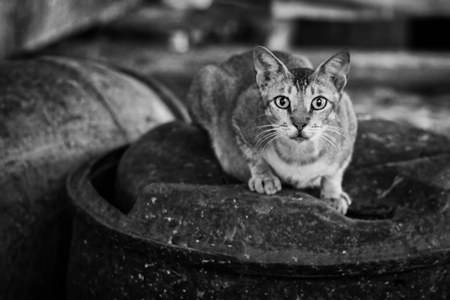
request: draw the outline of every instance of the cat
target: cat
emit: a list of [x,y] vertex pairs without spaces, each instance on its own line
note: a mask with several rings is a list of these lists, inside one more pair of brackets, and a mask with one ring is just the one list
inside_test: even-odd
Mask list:
[[232,57],[222,64],[204,66],[194,78],[188,93],[187,100],[192,119],[208,132],[215,153],[224,171],[234,177],[248,183],[249,189],[258,193],[272,195],[281,190],[283,183],[299,189],[314,187],[320,187],[320,197],[339,212],[345,215],[352,199],[342,189],[343,173],[351,161],[357,129],[357,121],[350,98],[344,91],[350,66],[350,53],[345,49],[340,51],[314,69],[308,58],[295,56],[281,52],[272,52],[265,47],[257,46],[253,50]]

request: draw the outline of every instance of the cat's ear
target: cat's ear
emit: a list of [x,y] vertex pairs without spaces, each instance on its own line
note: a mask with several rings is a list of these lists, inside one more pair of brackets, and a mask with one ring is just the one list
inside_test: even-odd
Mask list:
[[350,54],[347,49],[343,49],[335,54],[329,59],[320,65],[316,70],[319,74],[323,74],[330,77],[334,83],[339,92],[341,92],[345,86],[347,82],[347,76],[349,72],[350,66]]
[[289,72],[286,66],[270,51],[266,48],[261,46],[256,46],[253,51],[253,60],[256,73],[256,80],[259,86],[263,86],[269,81],[277,78],[278,79],[281,77],[287,77]]

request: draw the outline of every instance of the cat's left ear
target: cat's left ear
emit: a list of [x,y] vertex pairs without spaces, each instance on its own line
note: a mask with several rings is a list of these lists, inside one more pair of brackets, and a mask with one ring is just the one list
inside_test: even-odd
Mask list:
[[256,73],[256,79],[257,83],[260,87],[264,86],[269,81],[275,79],[279,79],[283,77],[287,77],[289,73],[287,68],[271,51],[266,48],[261,46],[256,46],[253,51],[253,60]]
[[350,54],[347,49],[343,49],[337,53],[318,67],[315,72],[318,72],[319,74],[323,74],[330,77],[334,83],[339,92],[341,93],[347,82],[347,76],[349,72],[350,66]]

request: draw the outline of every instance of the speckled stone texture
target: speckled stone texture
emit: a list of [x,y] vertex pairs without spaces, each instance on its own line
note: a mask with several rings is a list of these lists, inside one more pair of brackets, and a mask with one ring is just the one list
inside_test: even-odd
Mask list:
[[[83,168],[72,176],[68,183],[69,194],[76,209],[69,275],[69,299],[422,299],[448,299],[450,295],[450,224],[449,207],[450,169],[449,140],[445,137],[417,129],[379,120],[360,121],[354,159],[344,179],[344,187],[354,200],[347,216],[340,215],[316,197],[317,191],[300,191],[284,187],[282,192],[271,197],[251,193],[246,186],[223,174],[212,152],[206,134],[197,128],[183,123],[170,123],[151,131],[129,148],[122,157],[123,149]],[[116,179],[115,191],[111,188]]]

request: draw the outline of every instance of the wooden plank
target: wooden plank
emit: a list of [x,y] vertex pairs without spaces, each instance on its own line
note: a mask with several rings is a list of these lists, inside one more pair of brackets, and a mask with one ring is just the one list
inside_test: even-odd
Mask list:
[[386,14],[384,10],[374,9],[370,7],[354,7],[344,6],[340,3],[316,3],[304,1],[274,1],[272,5],[272,11],[274,19],[283,20],[300,19],[317,20],[344,21],[365,20],[369,20],[387,18],[391,17],[391,14]]
[[133,8],[143,0],[140,0],[29,0],[0,0],[0,57],[10,54],[26,50],[33,50],[51,42],[61,37],[96,23],[109,21],[125,13]]
[[[387,13],[399,13],[417,16],[450,16],[450,1],[446,0],[341,0],[340,3],[344,5],[353,5],[361,7],[369,7],[382,9]],[[334,4],[336,0],[317,0],[315,1],[323,4]]]

